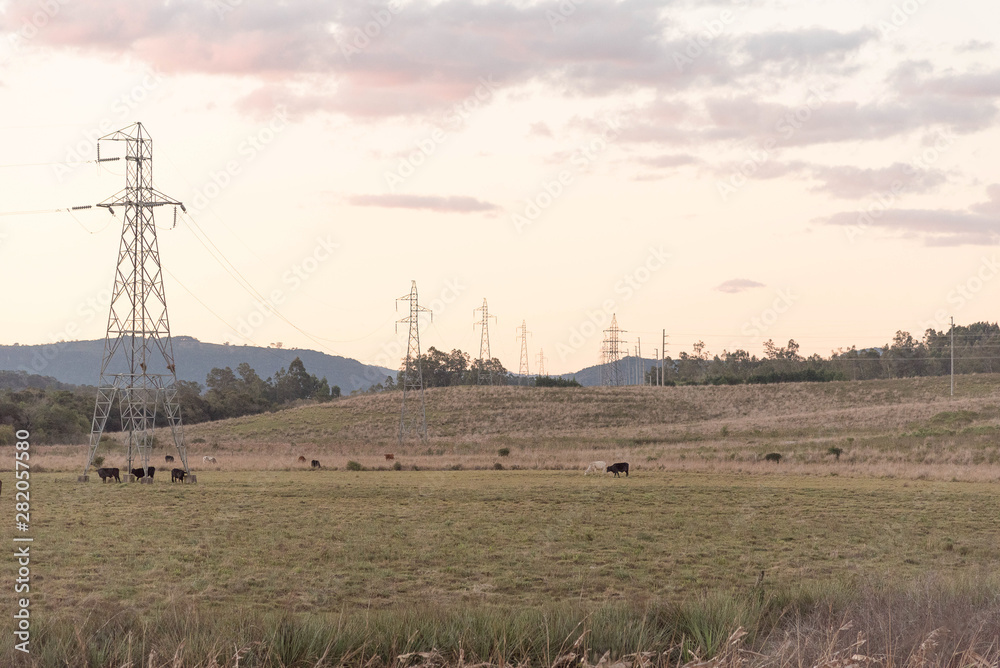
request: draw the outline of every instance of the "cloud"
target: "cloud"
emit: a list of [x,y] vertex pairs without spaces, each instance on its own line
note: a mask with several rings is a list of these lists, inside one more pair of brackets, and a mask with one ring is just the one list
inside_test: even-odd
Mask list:
[[[230,75],[255,78],[262,89],[243,100],[245,109],[260,105],[269,113],[278,97],[287,108],[304,113],[327,111],[369,118],[433,113],[468,96],[482,76],[490,76],[510,87],[538,82],[567,95],[602,96],[644,88],[668,97],[693,87],[729,86],[758,73],[790,72],[803,65],[813,69],[838,71],[851,54],[873,37],[868,31],[838,32],[817,28],[740,36],[725,31],[682,66],[676,56],[686,53],[695,35],[676,30],[687,9],[685,3],[628,0],[612,3],[571,3],[575,10],[556,26],[550,20],[553,3],[469,2],[458,0],[375,3],[359,0],[328,3],[300,0],[266,3],[139,0],[123,4],[117,0],[92,0],[86,3],[65,3],[32,43],[111,57],[139,59],[161,72]],[[0,18],[0,29],[14,29],[37,10],[37,0],[10,0]]]
[[765,284],[748,279],[730,279],[715,287],[714,290],[729,293],[737,293],[756,288],[765,287]]
[[390,195],[357,195],[349,197],[348,201],[354,206],[369,206],[391,208],[400,208],[420,210],[427,210],[442,213],[470,213],[495,211],[499,209],[497,205],[466,196],[429,196],[388,194]]
[[822,184],[811,189],[815,191],[825,192],[837,198],[858,199],[880,193],[896,191],[904,191],[908,193],[927,193],[947,181],[946,175],[941,170],[921,169],[904,163],[895,163],[885,168],[860,168],[853,166],[812,166],[810,170],[813,177],[821,180]]
[[994,184],[987,189],[988,201],[970,206],[967,210],[878,209],[870,212],[843,212],[835,214],[826,220],[826,224],[850,227],[860,233],[870,227],[897,233],[902,236],[923,239],[926,245],[934,246],[981,245],[994,245],[1000,242],[1000,185]]

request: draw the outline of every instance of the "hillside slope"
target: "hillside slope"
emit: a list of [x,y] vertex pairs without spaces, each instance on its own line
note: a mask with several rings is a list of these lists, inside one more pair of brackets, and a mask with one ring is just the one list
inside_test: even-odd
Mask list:
[[[956,439],[991,447],[1000,429],[1000,375],[959,376],[955,397],[949,397],[948,378],[934,378],[744,386],[531,388],[455,387],[426,391],[429,444],[410,440],[402,447],[414,450],[447,447],[495,452],[496,445],[591,448],[682,445],[699,448],[758,448],[809,442],[854,442],[884,449],[901,443],[922,444],[933,439]],[[399,392],[343,398],[330,404],[307,406],[274,413],[197,425],[188,434],[207,443],[248,448],[308,443],[321,448],[361,452],[395,446],[400,412]]]
[[[240,363],[247,362],[263,379],[271,376],[281,368],[287,368],[296,357],[301,357],[307,371],[319,377],[326,377],[330,386],[338,385],[345,394],[357,389],[366,389],[372,385],[384,381],[387,375],[395,375],[395,371],[361,363],[356,360],[305,349],[281,349],[204,343],[187,336],[174,336],[172,340],[179,380],[194,381],[203,384],[210,369],[229,367],[235,370]],[[104,348],[104,340],[62,342],[45,345],[0,346],[0,369],[25,371],[30,374],[44,374],[64,383],[79,385],[97,385]]]

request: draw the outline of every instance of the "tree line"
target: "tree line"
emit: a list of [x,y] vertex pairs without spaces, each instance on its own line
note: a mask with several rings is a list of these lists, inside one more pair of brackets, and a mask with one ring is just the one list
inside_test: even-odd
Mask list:
[[[205,385],[190,381],[178,381],[176,386],[183,422],[189,424],[278,410],[302,401],[328,401],[341,396],[341,389],[335,385],[331,388],[326,378],[319,378],[307,372],[298,356],[289,365],[287,370],[283,368],[267,379],[263,379],[246,363],[239,364],[235,373],[230,367],[212,369],[207,375]],[[95,408],[96,388],[85,386],[61,390],[66,386],[51,379],[21,375],[0,378],[0,445],[13,444],[15,430],[30,429],[34,443],[83,443],[88,440]],[[122,430],[121,412],[114,408],[109,415],[105,428],[108,433]],[[158,414],[156,425],[160,427],[168,426],[164,418]]]
[[744,350],[728,351],[713,355],[706,350],[703,342],[695,343],[691,353],[681,352],[676,359],[666,357],[662,369],[657,364],[646,373],[646,383],[659,383],[661,372],[664,384],[730,384],[848,380],[863,380],[944,375],[950,373],[953,351],[955,374],[1000,372],[1000,327],[995,323],[978,322],[967,326],[954,326],[954,352],[952,348],[952,331],[926,330],[921,340],[916,339],[908,332],[898,330],[891,343],[860,349],[855,346],[834,350],[828,358],[815,354],[805,357],[799,353],[800,347],[792,338],[786,346],[779,346],[770,340],[764,343],[764,356],[758,357]]

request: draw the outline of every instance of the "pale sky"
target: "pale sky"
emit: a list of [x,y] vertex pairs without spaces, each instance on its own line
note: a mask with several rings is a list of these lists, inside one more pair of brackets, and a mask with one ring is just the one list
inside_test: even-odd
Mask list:
[[[97,203],[124,188],[121,163],[73,164],[96,158],[95,138],[140,121],[152,137],[155,188],[187,205],[191,217],[156,210],[172,333],[209,341],[310,348],[396,368],[406,345],[405,304],[395,305],[416,279],[422,304],[435,312],[421,327],[421,346],[479,354],[478,307],[489,301],[491,353],[516,373],[520,351],[514,329],[527,323],[531,373],[543,348],[547,373],[570,372],[599,362],[603,331],[614,312],[628,348],[651,358],[665,328],[673,357],[702,339],[711,353],[741,348],[759,356],[767,338],[826,356],[839,346],[884,344],[901,328],[920,338],[926,328],[997,320],[1000,220],[998,97],[1000,78],[992,3],[806,1],[660,2],[349,2],[218,0],[157,2],[17,0],[0,3],[0,274],[5,289],[0,344],[103,338],[121,223],[103,210],[23,214]],[[275,316],[236,281],[237,271],[258,293],[275,298]]]

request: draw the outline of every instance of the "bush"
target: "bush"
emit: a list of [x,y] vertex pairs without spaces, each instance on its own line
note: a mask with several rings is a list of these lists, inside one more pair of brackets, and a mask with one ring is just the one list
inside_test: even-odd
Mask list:
[[458,463],[459,464],[455,464],[450,467],[450,470],[457,471],[459,471],[463,469],[462,464]]
[[396,461],[393,466],[393,470],[400,471],[403,467],[401,463],[402,462]]
[[504,470],[504,466],[499,462],[497,462],[493,465],[494,470]]
[[16,441],[16,433],[14,428],[9,425],[0,425],[0,445],[14,445]]
[[[93,465],[98,468],[102,467],[105,460],[103,456],[98,455],[93,458]],[[37,471],[37,467],[34,467],[36,471]]]
[[364,467],[359,463],[355,461],[351,460],[346,465],[347,470],[352,471],[363,471]]
[[498,451],[498,455],[501,457],[505,457],[509,456],[510,452],[509,448],[503,447],[505,448],[500,448]]

